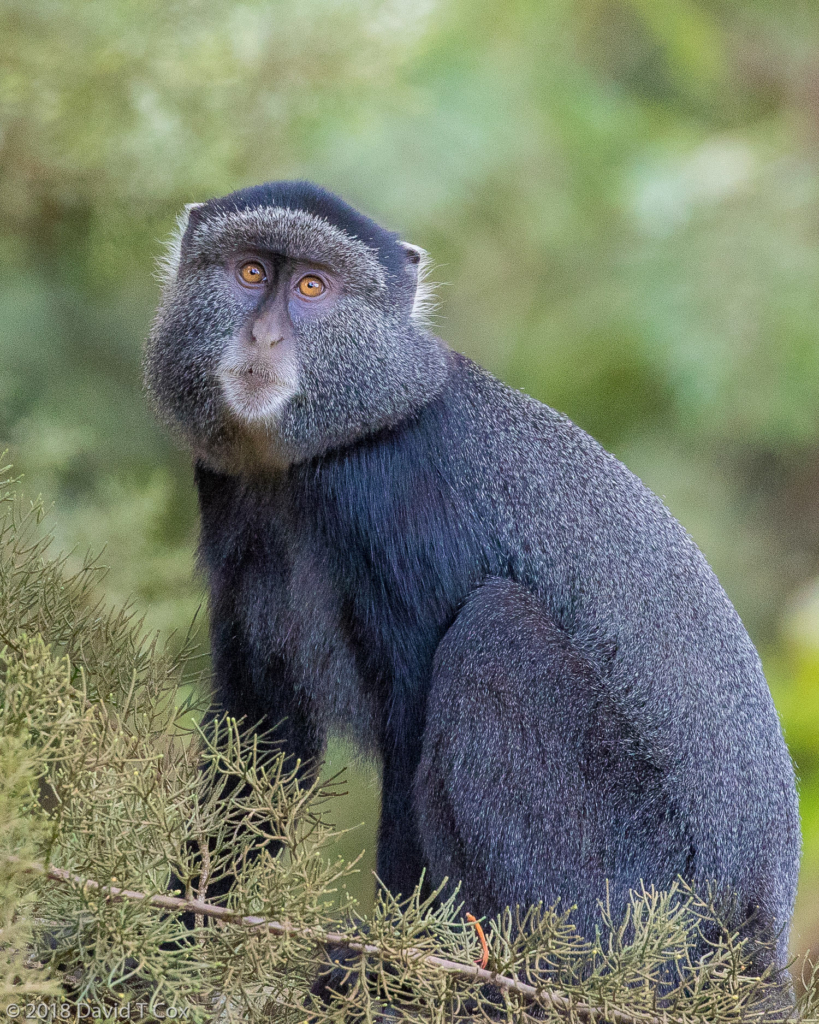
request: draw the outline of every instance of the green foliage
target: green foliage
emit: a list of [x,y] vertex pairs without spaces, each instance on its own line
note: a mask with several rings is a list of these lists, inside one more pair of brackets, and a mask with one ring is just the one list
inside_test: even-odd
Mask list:
[[[192,1020],[301,1020],[308,1009],[316,1023],[394,1017],[407,1021],[608,1019],[722,1022],[780,1020],[781,986],[770,973],[754,974],[755,946],[719,931],[706,954],[692,961],[691,945],[718,916],[713,904],[684,887],[636,893],[625,921],[614,921],[603,908],[600,930],[591,943],[578,937],[567,912],[539,908],[507,912],[486,926],[491,976],[476,977],[477,935],[455,893],[399,902],[382,890],[367,918],[354,918],[355,900],[339,893],[355,866],[326,854],[333,833],[322,807],[338,786],[302,780],[299,767],[227,718],[207,738],[189,725],[193,706],[180,698],[188,647],[175,654],[159,648],[129,614],[95,600],[93,564],[69,576],[64,558],[49,559],[39,504],[26,508],[6,492],[0,522],[0,769],[0,893],[4,896],[0,937],[0,998],[3,1006],[48,998],[115,1011],[138,1006],[149,1016],[182,1011]],[[332,949],[346,950],[347,990],[328,1006],[309,996],[309,986]],[[151,905],[150,896],[165,894],[172,870],[197,914],[189,932],[177,914]],[[208,885],[227,875],[236,878],[228,903],[238,919],[212,921],[218,911],[202,907]],[[811,982],[800,1006],[801,1020],[819,1020],[819,985]],[[278,846],[253,857],[254,847],[272,835]]]
[[[34,905],[33,893],[26,892],[26,862],[34,855],[42,838],[33,801],[36,790],[33,757],[24,739],[3,733],[0,751],[0,1008],[5,1009],[9,1002],[54,999],[61,993],[59,984],[30,959],[34,938],[32,916]],[[18,862],[11,862],[3,855],[12,852],[18,858]]]
[[[197,1005],[199,1017],[209,1019],[211,1006],[225,1001],[228,1019],[306,985],[314,970],[316,941],[262,940],[254,932],[201,928],[189,938],[178,917],[160,914],[141,901],[114,902],[84,883],[116,884],[145,892],[164,892],[171,868],[186,886],[205,885],[195,858],[214,839],[206,873],[212,882],[227,870],[240,876],[233,897],[245,910],[295,920],[304,928],[326,923],[336,884],[351,868],[323,855],[331,829],[317,813],[330,791],[326,785],[299,785],[295,767],[279,756],[261,762],[257,737],[243,738],[233,722],[231,735],[210,758],[207,772],[199,773],[200,745],[190,741],[190,703],[178,700],[187,654],[162,651],[127,612],[107,609],[90,595],[95,573],[92,564],[70,577],[64,573],[64,559],[47,559],[48,538],[36,534],[41,508],[25,509],[8,495],[0,530],[0,675],[3,679],[0,728],[8,769],[0,802],[0,813],[12,807],[25,825],[11,827],[11,809],[3,817],[2,850],[24,861],[12,868],[3,860],[11,885],[20,886],[26,861],[35,860],[67,869],[80,880],[64,887],[38,877],[14,912],[34,914],[54,949],[43,948],[51,962],[70,972],[73,999],[98,1005],[132,1001],[143,993],[148,1007]],[[247,867],[248,853],[265,823],[284,846],[279,857],[263,856]],[[244,788],[218,798],[233,778]],[[22,992],[13,984],[5,996],[22,1002]],[[38,991],[54,991],[55,984],[47,974]],[[9,973],[16,968],[18,952],[10,949]]]

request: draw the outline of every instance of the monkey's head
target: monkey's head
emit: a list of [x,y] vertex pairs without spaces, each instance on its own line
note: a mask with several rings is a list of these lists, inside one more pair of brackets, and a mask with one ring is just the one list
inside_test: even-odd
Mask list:
[[307,182],[276,182],[249,188],[186,209],[166,261],[163,297],[145,352],[146,387],[161,417],[189,444],[196,458],[223,472],[238,473],[277,469],[348,444],[409,417],[438,393],[447,375],[447,349],[424,326],[423,251],[398,239],[333,195]]

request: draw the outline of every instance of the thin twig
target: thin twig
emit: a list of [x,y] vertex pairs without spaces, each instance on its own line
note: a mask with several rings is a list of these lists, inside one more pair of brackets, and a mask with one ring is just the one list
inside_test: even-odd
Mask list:
[[[343,949],[366,955],[384,955],[379,946],[350,939],[342,933],[327,932],[314,928],[295,926],[256,915],[249,915],[195,899],[184,899],[163,894],[152,895],[111,885],[104,886],[92,879],[85,879],[66,870],[7,855],[5,861],[19,866],[21,871],[39,874],[56,881],[99,892],[108,899],[144,902],[159,909],[188,912],[241,926],[249,929],[266,931],[274,935],[299,937],[314,941],[317,945]],[[512,977],[497,974],[474,964],[464,964],[434,955],[412,947],[402,951],[402,955],[421,961],[444,972],[459,975],[466,979],[490,984],[507,992],[516,994],[566,1015],[573,1014],[583,1020],[602,1018],[615,1024],[662,1024],[660,1018],[639,1014],[630,1014],[574,1001],[564,993],[557,990],[538,988]]]
[[[207,888],[210,878],[210,853],[209,844],[206,838],[200,834],[198,845],[201,859],[201,869],[199,882],[199,886],[197,890],[197,902],[204,902],[204,898],[207,894]],[[204,914],[196,914],[195,919],[195,925],[199,928],[203,927],[204,923]]]

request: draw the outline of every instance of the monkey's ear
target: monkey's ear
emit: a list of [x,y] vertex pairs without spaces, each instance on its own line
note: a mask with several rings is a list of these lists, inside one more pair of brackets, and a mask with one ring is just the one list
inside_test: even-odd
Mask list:
[[189,203],[185,205],[178,219],[178,225],[182,238],[197,225],[201,218],[199,212],[206,204],[203,202]]
[[406,253],[409,264],[417,266],[421,264],[428,255],[422,248],[411,243],[400,241],[399,243]]
[[191,225],[195,223],[197,211],[206,204],[202,203],[190,203],[185,206],[178,216],[175,228],[166,244],[165,251],[158,259],[156,275],[162,285],[167,286],[175,280],[179,267],[184,239]]
[[422,247],[403,241],[398,242],[406,253],[406,269],[412,280],[414,295],[411,313],[412,318],[423,322],[437,306],[434,291],[434,287],[428,280],[431,267],[431,261],[427,252]]

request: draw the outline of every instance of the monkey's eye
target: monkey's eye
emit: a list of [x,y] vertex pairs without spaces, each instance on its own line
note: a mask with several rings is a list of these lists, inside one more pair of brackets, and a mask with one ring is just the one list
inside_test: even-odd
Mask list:
[[251,285],[256,285],[263,284],[267,279],[267,275],[264,266],[258,262],[254,261],[248,261],[240,266],[238,272],[241,279],[244,283]]
[[310,298],[321,295],[325,290],[325,285],[316,275],[306,275],[299,280],[297,284],[297,288],[301,295]]

